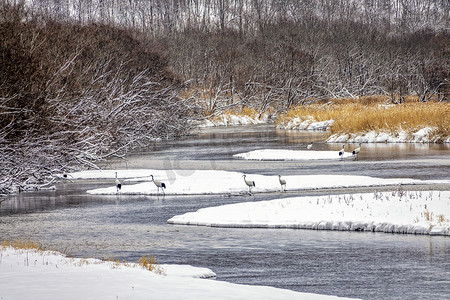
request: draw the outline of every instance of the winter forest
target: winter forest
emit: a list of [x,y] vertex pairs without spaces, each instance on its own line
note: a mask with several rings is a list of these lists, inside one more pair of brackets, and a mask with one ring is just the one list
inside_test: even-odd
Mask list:
[[0,194],[48,185],[65,172],[87,168],[95,168],[96,161],[112,156],[122,156],[130,150],[145,146],[157,139],[188,135],[196,121],[213,116],[233,107],[250,107],[261,113],[268,110],[283,111],[295,106],[326,101],[332,98],[358,98],[364,96],[386,95],[394,103],[401,103],[405,97],[413,95],[416,102],[449,101],[450,55],[450,4],[447,0],[137,0],[0,0],[0,155],[2,159],[0,170]]

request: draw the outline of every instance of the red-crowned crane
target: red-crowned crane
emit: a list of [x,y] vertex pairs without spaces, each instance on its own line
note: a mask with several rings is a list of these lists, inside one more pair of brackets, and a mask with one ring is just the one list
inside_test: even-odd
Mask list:
[[161,182],[162,181],[155,180],[153,175],[149,175],[152,177],[152,181],[155,185],[157,188],[157,193],[159,193],[159,189],[161,188],[163,192],[163,194],[165,194],[164,190],[166,187],[165,183]]
[[345,145],[343,145],[341,150],[339,151],[339,155],[342,159],[344,157],[345,149]]
[[251,194],[251,190],[253,186],[254,187],[256,186],[254,181],[248,180],[247,181],[246,176],[244,173],[243,177],[246,185],[248,186],[249,190],[249,194]]
[[308,150],[312,149],[313,143],[312,142],[306,146],[307,150]]
[[115,172],[115,179],[116,191],[118,194],[121,189],[122,184],[121,183],[118,179],[117,176],[117,172]]
[[356,160],[358,156],[358,155],[361,150],[361,143],[359,143],[359,147],[353,150],[352,153],[355,157]]
[[279,176],[278,174],[279,180],[279,182],[281,186],[281,191],[284,192],[286,191],[286,180],[282,179],[280,174]]

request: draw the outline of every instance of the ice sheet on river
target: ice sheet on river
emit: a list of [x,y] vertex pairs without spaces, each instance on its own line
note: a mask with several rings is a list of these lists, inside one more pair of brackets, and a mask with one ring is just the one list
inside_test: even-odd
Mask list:
[[[155,179],[162,181],[166,184],[165,194],[180,195],[223,194],[241,194],[249,192],[243,178],[243,173],[217,170],[120,170],[86,171],[69,174],[69,178],[80,179],[105,179],[110,180],[112,186],[89,190],[89,194],[117,194],[114,182],[115,172],[118,171],[118,176],[122,183],[120,194],[153,195],[158,193],[157,188],[151,180],[150,175],[154,175]],[[329,188],[364,187],[376,186],[442,183],[450,183],[450,180],[430,181],[417,180],[405,178],[399,178],[385,179],[366,176],[344,175],[292,175],[281,177],[287,182],[286,187],[287,191]],[[255,186],[252,190],[253,193],[279,192],[281,188],[278,176],[271,176],[256,174],[247,174],[247,179],[255,182]]]
[[202,209],[176,216],[167,221],[171,224],[211,226],[218,227],[275,228],[284,228],[330,230],[367,231],[395,233],[429,234],[450,236],[450,191],[409,191],[399,190],[391,192],[338,195],[303,197],[296,197],[266,201],[238,203]]

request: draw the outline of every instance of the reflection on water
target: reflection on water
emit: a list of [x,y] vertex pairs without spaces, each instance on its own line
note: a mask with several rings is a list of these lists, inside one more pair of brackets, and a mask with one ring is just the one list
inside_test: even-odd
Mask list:
[[[265,148],[278,149],[305,150],[309,143],[313,142],[313,150],[320,151],[339,151],[343,145],[339,143],[324,143],[330,133],[319,131],[277,130],[274,126],[261,125],[248,127],[217,127],[204,129],[196,136],[173,141],[163,141],[156,144],[142,152],[138,155],[145,155],[146,151],[151,151],[153,155],[163,158],[188,159],[229,159],[233,154]],[[446,156],[450,160],[450,144],[391,143],[379,143],[377,144],[362,144],[362,150],[360,154],[360,159],[381,160],[416,158],[421,157]],[[355,143],[346,145],[346,151],[350,151],[359,145]]]
[[[87,195],[85,190],[109,185],[113,183],[86,181],[58,186],[56,191],[37,192],[8,197],[0,205],[0,239],[31,239],[39,241],[49,248],[67,251],[74,256],[123,259],[136,262],[142,255],[155,255],[160,263],[188,264],[210,268],[218,274],[218,280],[247,284],[267,285],[305,292],[374,299],[446,299],[450,293],[450,238],[376,233],[294,230],[216,228],[167,225],[166,220],[176,215],[206,207],[238,202],[267,200],[294,195],[260,194],[253,196],[202,196],[166,197],[118,195],[104,196]],[[364,145],[359,161],[277,162],[249,162],[232,159],[232,154],[263,148],[301,149],[312,140],[316,150],[340,149],[340,145],[323,144],[324,133],[307,133],[280,131],[267,127],[245,128],[221,128],[179,141],[165,141],[155,146],[152,153],[137,153],[127,161],[126,167],[167,167],[168,163],[186,169],[207,168],[259,172],[265,174],[355,174],[382,177],[411,177],[425,179],[448,179],[450,165],[448,145],[415,145],[407,144],[385,145]],[[110,162],[111,166],[123,166],[123,162]]]
[[[200,169],[208,169],[227,170],[268,175],[275,175],[280,173],[285,175],[334,174],[362,175],[386,178],[406,177],[416,179],[445,179],[449,177],[450,171],[450,144],[363,144],[358,160],[308,161],[246,161],[232,158],[234,154],[246,152],[258,149],[279,149],[306,150],[306,145],[313,141],[313,151],[340,151],[342,144],[329,144],[324,142],[329,133],[322,132],[312,132],[277,130],[272,126],[263,125],[247,127],[226,127],[210,128],[196,136],[174,141],[162,141],[154,145],[151,152],[140,152],[129,156],[126,161],[122,160],[110,160],[103,167],[112,168],[153,168],[170,170],[179,169],[191,170]],[[347,144],[348,151],[359,146],[356,144]]]

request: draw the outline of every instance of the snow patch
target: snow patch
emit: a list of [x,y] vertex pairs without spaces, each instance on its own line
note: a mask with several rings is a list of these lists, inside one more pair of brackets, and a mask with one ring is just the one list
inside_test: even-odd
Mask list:
[[[154,175],[157,180],[163,181],[166,185],[165,194],[178,195],[233,194],[244,194],[248,192],[248,188],[244,181],[243,173],[217,170],[145,170],[124,170],[86,171],[69,174],[71,178],[78,179],[94,178],[99,179],[107,179],[111,181],[111,186],[86,191],[90,194],[112,195],[121,194],[146,195],[158,195],[157,187],[151,181],[150,173]],[[289,176],[282,176],[287,182],[287,190],[297,190],[331,188],[362,187],[410,184],[450,183],[450,180],[427,181],[404,178],[395,178],[387,179],[365,176],[343,175],[293,175]],[[278,176],[271,176],[256,174],[247,174],[247,179],[255,181],[256,185],[251,192],[260,193],[276,192],[281,190]],[[122,182],[122,188],[118,194],[114,183],[115,171]]]
[[339,156],[339,151],[324,151],[302,150],[294,150],[272,149],[261,149],[243,153],[236,154],[232,156],[234,157],[249,160],[314,160],[336,160],[350,158],[354,158],[351,152],[344,152],[343,157]]
[[394,192],[336,195],[287,198],[267,201],[239,203],[201,209],[195,212],[191,212],[176,216],[167,221],[171,224],[211,226],[222,227],[275,228],[286,228],[326,230],[369,231],[377,232],[419,234],[450,236],[450,191],[405,191],[399,190]]
[[[441,137],[433,135],[435,128],[430,127],[426,127],[412,133],[409,133],[401,129],[394,133],[372,131],[365,133],[332,134],[326,141],[329,143],[432,143],[439,142],[443,139]],[[450,142],[450,137],[442,140],[446,143]]]
[[256,116],[251,117],[247,115],[236,115],[224,114],[213,118],[202,121],[199,125],[199,127],[205,127],[228,126],[249,125],[266,124],[270,123],[270,118],[269,114],[263,114],[260,119]]
[[279,124],[276,128],[282,129],[295,130],[324,131],[328,130],[332,125],[334,122],[334,120],[327,120],[318,122],[313,119],[312,117],[308,117],[307,119],[297,117],[291,119],[287,121],[287,124]]
[[164,274],[157,274],[144,269],[138,265],[125,263],[107,262],[94,259],[68,258],[55,252],[32,250],[17,250],[10,247],[0,247],[0,293],[2,299],[101,299],[134,299],[176,300],[183,299],[189,300],[208,299],[224,300],[239,299],[307,299],[313,300],[328,299],[344,299],[339,297],[302,293],[269,287],[232,284],[215,280],[199,279],[199,277],[209,277],[215,273],[208,269],[179,265],[161,265]]

